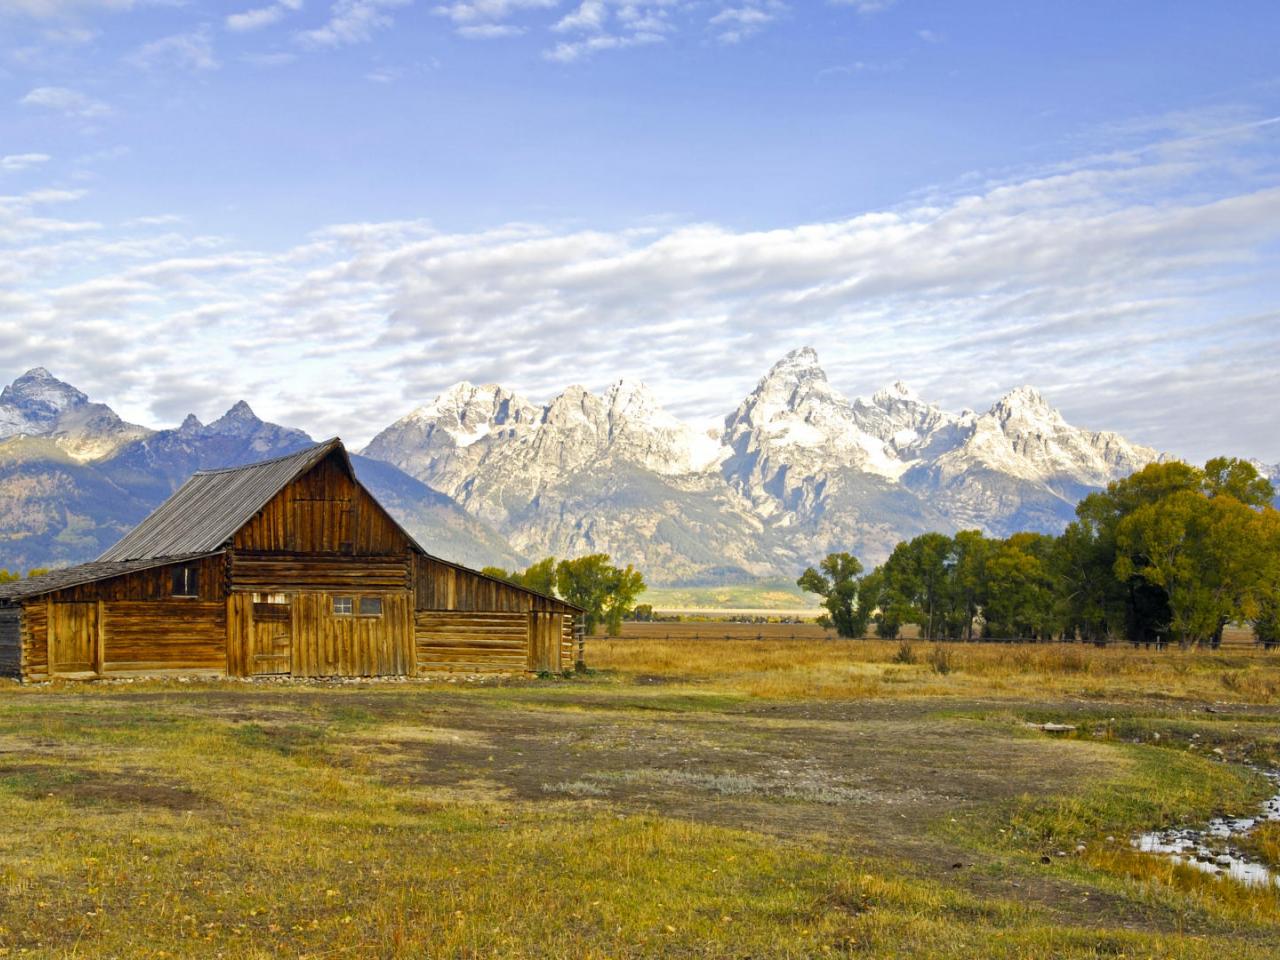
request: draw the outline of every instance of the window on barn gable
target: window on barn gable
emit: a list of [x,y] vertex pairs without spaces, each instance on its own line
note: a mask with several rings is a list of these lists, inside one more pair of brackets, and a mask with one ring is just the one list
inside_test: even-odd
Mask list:
[[383,612],[383,605],[382,598],[377,596],[361,596],[359,602],[359,615],[363,617],[380,617]]
[[199,595],[199,569],[195,566],[182,566],[173,568],[172,575],[172,595],[176,597],[195,597]]
[[351,616],[353,612],[353,598],[350,596],[334,596],[332,599],[332,610],[335,615]]

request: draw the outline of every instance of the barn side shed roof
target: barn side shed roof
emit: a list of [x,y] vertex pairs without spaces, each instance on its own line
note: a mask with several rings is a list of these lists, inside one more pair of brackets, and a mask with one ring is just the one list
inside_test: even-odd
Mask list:
[[85,584],[176,563],[190,562],[213,555],[219,551],[201,553],[170,557],[141,559],[126,561],[94,561],[70,567],[56,569],[34,577],[0,584],[0,603],[27,599]]

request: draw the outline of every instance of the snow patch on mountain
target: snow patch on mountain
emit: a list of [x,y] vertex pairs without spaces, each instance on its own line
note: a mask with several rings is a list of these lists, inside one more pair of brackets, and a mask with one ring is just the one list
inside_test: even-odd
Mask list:
[[[947,411],[924,400],[901,380],[852,402],[830,384],[814,349],[805,346],[781,357],[717,429],[697,430],[668,413],[642,382],[621,379],[599,396],[573,385],[542,406],[493,385],[458,384],[380,433],[365,451],[456,497],[468,510],[504,531],[521,550],[578,552],[608,547],[661,579],[687,574],[692,556],[708,543],[740,569],[758,570],[762,563],[781,573],[830,549],[861,549],[869,562],[880,558],[899,537],[924,530],[978,526],[996,533],[1020,524],[1041,530],[1062,527],[1080,495],[1136,470],[1158,454],[1111,433],[1077,430],[1032,387],[1014,388],[984,413]],[[672,521],[674,515],[699,516],[700,543]]]
[[108,456],[126,444],[150,433],[146,428],[123,421],[107,406],[91,402],[84,393],[55,377],[44,367],[34,367],[0,391],[0,438],[27,436],[51,439],[60,450],[77,462],[88,462]]

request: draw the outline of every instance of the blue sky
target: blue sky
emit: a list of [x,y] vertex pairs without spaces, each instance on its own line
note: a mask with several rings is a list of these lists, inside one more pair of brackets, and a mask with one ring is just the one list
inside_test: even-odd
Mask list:
[[1280,460],[1280,280],[1280,7],[1273,3],[825,2],[291,0],[229,3],[128,0],[0,0],[0,374],[41,363],[140,422],[169,424],[191,409],[205,419],[245,395],[264,416],[358,441],[459,378],[499,381],[539,399],[576,380],[596,389],[623,375],[647,380],[677,413],[700,421],[725,414],[775,358],[802,342],[816,345],[835,384],[855,395],[899,377],[948,407],[984,407],[1019,382],[1035,383],[1073,420],[1196,458],[1223,451]]

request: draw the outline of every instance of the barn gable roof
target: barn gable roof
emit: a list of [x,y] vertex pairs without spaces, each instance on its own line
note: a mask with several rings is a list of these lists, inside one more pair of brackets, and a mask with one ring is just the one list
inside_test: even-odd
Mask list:
[[127,535],[99,557],[102,562],[167,557],[219,550],[287,485],[313,468],[332,452],[340,451],[350,473],[354,474],[341,441],[336,438],[292,454],[239,467],[199,471]]
[[26,599],[89,583],[176,563],[190,562],[214,555],[212,552],[161,558],[153,558],[124,561],[96,561],[54,570],[29,578],[0,584],[0,601],[12,601]]
[[[21,600],[84,584],[170,564],[190,561],[222,552],[234,535],[290,483],[307,473],[331,454],[338,453],[351,479],[360,485],[348,453],[338,437],[288,455],[237,467],[200,471],[192,475],[174,494],[95,561],[53,571],[37,577],[0,585],[0,602]],[[478,577],[494,580],[485,574],[429,554],[370,493],[370,498],[404,537],[413,552]],[[576,605],[506,581],[496,581],[526,593],[548,599],[574,610],[582,610]]]

